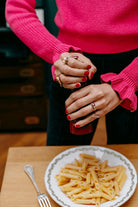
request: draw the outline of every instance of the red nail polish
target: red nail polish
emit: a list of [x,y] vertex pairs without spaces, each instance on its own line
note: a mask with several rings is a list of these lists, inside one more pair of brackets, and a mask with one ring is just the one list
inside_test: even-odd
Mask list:
[[92,79],[94,75],[93,71],[92,73],[91,71],[90,79]]
[[82,80],[83,81],[85,82],[87,79],[87,77],[83,77]]
[[[77,135],[82,135],[91,133],[93,131],[93,127],[92,123],[89,124],[83,127],[81,127],[77,124],[75,124],[79,121],[78,120],[74,120],[72,121],[71,122],[71,118],[68,114],[67,119],[70,120],[69,124],[70,128],[70,133]],[[81,87],[85,87],[83,86],[87,85],[87,82],[86,81],[84,83],[80,84]],[[85,71],[85,75],[87,76],[89,73],[89,71]],[[87,77],[85,77],[86,78],[87,80]],[[76,88],[75,90],[77,90]]]
[[67,108],[66,104],[65,107],[66,108]]
[[69,111],[65,110],[65,113],[68,114],[68,112]]
[[83,127],[81,127],[77,124],[75,123],[79,120],[72,120],[74,121],[70,121],[70,133],[77,135],[82,135],[91,133],[93,130],[93,128],[92,123],[89,124]]
[[71,118],[68,114],[67,119],[70,120],[71,120]]
[[85,71],[84,74],[84,75],[88,76],[89,75],[89,71]]
[[89,65],[88,64],[87,69],[90,69],[91,67],[91,65]]
[[79,84],[78,82],[76,85],[77,88],[81,86],[80,82]]
[[75,124],[75,127],[78,128],[81,126],[79,124]]

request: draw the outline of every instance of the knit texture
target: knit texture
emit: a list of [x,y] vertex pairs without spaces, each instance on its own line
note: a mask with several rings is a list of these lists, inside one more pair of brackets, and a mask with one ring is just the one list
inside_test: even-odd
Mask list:
[[129,110],[132,112],[136,110],[137,108],[137,98],[134,92],[138,90],[138,57],[136,58],[135,58],[133,62],[129,65],[122,71],[118,74],[113,73],[109,73],[102,75],[101,76],[101,82],[104,83],[110,83],[113,89],[119,94],[120,98],[124,100],[120,105]]
[[[104,1],[90,0],[85,1],[75,0],[66,1],[64,0],[56,0],[58,9],[55,19],[56,24],[59,28],[59,33],[58,38],[54,37],[41,23],[38,18],[35,11],[36,4],[36,0],[6,0],[6,19],[14,33],[37,55],[46,61],[53,64],[60,56],[64,52],[68,52],[71,48],[75,51],[81,50],[88,53],[105,54],[124,52],[138,48],[138,0],[115,0],[117,1],[109,0]],[[113,75],[114,83],[112,80],[112,88],[118,82],[120,82],[119,87],[128,88],[128,90],[123,90],[119,89],[120,95],[123,99],[130,100],[133,110],[136,110],[136,105],[135,92],[138,87],[138,77],[137,73],[138,67],[138,62],[137,60],[130,73],[129,69],[115,76],[110,73],[110,80]],[[53,79],[55,79],[54,72],[55,69],[53,65],[52,69]],[[123,106],[127,108],[129,104],[125,105],[126,101],[124,101]],[[131,80],[133,87],[129,84],[129,80]],[[107,73],[104,77],[108,77]]]

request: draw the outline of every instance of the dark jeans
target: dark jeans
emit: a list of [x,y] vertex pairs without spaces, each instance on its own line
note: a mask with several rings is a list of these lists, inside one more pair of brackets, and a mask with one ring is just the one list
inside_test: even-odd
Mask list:
[[[58,83],[51,81],[51,83],[49,86],[49,114],[47,130],[48,135],[47,140],[47,145],[88,145],[91,143],[98,121],[98,120],[93,121],[93,127],[94,129],[92,133],[85,135],[74,135],[70,133],[69,126],[69,122],[66,117],[65,110],[65,101],[71,93],[68,89],[61,88]],[[129,111],[120,106],[117,107],[117,108],[110,112],[106,116],[106,122],[107,134],[108,144],[121,144],[134,143],[138,143],[138,111],[132,112]],[[100,75],[110,72],[118,73],[124,69],[128,65],[132,62],[134,58],[138,56],[138,50],[131,51],[117,54],[109,54],[105,55],[101,54],[90,54],[84,53],[84,55],[90,58],[93,63],[97,68],[97,72],[92,79],[88,84],[100,83]],[[138,92],[137,95],[138,97]]]

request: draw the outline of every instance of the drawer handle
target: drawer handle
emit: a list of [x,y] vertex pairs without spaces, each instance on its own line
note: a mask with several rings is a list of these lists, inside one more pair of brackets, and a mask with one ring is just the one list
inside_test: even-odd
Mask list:
[[36,125],[40,123],[40,118],[36,116],[29,116],[25,118],[24,121],[26,124],[31,125]]
[[31,92],[31,94],[35,92],[36,91],[36,87],[33,85],[25,85],[20,88],[20,89],[22,93],[26,94],[30,94]]
[[35,73],[36,72],[32,69],[23,69],[21,70],[19,75],[21,76],[19,77],[33,77]]

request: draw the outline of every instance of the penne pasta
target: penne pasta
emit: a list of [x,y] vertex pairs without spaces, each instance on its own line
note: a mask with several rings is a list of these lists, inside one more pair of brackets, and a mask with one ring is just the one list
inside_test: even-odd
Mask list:
[[78,204],[91,205],[95,205],[98,207],[103,203],[109,201],[116,199],[117,198],[115,197],[120,195],[120,191],[124,185],[125,182],[127,178],[126,171],[125,173],[126,169],[122,166],[110,166],[108,165],[108,161],[106,159],[104,162],[100,162],[100,160],[94,156],[86,154],[80,154],[80,160],[74,159],[74,163],[70,163],[66,164],[64,168],[62,168],[60,172],[56,177],[57,182],[61,189],[74,203]]
[[106,160],[102,163],[101,164],[101,168],[102,170],[106,168],[108,163],[108,161]]
[[82,179],[81,176],[71,174],[67,173],[62,173],[61,171],[60,175],[64,177],[66,177],[70,179],[82,180],[80,179]]
[[117,172],[118,170],[118,168],[116,167],[107,167],[101,170],[103,172]]
[[127,178],[127,177],[126,173],[124,173],[121,180],[120,179],[119,186],[120,190],[121,190]]
[[91,168],[91,173],[93,180],[94,183],[98,183],[98,178],[96,172],[92,169]]
[[91,159],[97,161],[99,161],[99,159],[94,156],[87,154],[80,154],[80,157],[83,158]]
[[81,169],[81,167],[70,164],[66,164],[65,167],[66,168],[70,169],[79,170]]

